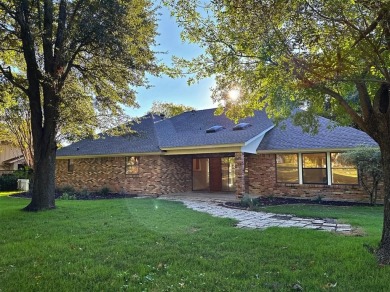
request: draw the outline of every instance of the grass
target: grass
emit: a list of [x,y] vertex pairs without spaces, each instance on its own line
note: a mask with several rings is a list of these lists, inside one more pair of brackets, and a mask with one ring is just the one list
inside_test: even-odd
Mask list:
[[0,192],[0,197],[13,195],[14,194],[20,193],[22,191],[10,191],[8,192]]
[[[364,248],[363,244],[375,245],[379,240],[381,221],[381,209],[366,207],[345,209],[330,207],[314,209],[303,206],[296,207],[296,211],[315,216],[337,217],[344,221],[358,225],[365,230],[367,235],[362,237],[345,236],[326,232],[289,228],[271,228],[264,231],[234,228],[235,220],[217,218],[187,209],[181,203],[150,199],[127,199],[92,201],[58,201],[56,210],[37,213],[26,213],[18,211],[29,202],[24,199],[1,197],[0,202],[1,232],[0,243],[0,291],[205,291],[291,291],[294,285],[298,284],[306,291],[387,291],[389,287],[388,276],[390,268],[378,266],[373,256]],[[269,207],[274,212],[279,211],[274,207]]]

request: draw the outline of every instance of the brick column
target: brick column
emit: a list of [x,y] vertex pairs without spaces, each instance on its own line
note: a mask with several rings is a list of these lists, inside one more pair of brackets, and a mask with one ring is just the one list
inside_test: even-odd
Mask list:
[[244,153],[238,152],[240,153],[235,153],[235,175],[236,195],[239,199],[240,198],[242,197],[245,191],[245,160]]

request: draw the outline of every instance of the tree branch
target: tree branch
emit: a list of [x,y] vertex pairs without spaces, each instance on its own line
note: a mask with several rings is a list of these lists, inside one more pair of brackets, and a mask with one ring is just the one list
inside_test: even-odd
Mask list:
[[10,67],[8,65],[8,69],[7,71],[2,67],[4,66],[0,65],[0,71],[7,80],[14,86],[18,88],[23,91],[27,96],[28,94],[28,89],[23,86],[17,82],[15,80]]
[[52,42],[53,36],[53,4],[51,0],[45,0],[44,3],[44,12],[43,10],[44,16],[43,24],[44,30],[42,36],[42,40],[44,56],[44,65],[45,71],[46,73],[50,73],[54,72],[53,63],[53,40]]
[[368,121],[369,120],[373,110],[371,102],[367,88],[365,83],[360,81],[359,82],[355,82],[355,85],[357,89],[359,96],[360,105],[361,107],[364,119],[364,120]]
[[369,130],[368,129],[364,121],[361,116],[358,115],[355,110],[353,110],[349,104],[347,102],[340,94],[329,88],[321,85],[313,85],[316,87],[321,91],[326,94],[327,94],[336,100],[344,109],[351,117],[354,122],[362,129],[367,132]]
[[58,74],[63,73],[63,68],[58,68],[63,66],[62,62],[64,50],[63,46],[65,37],[66,17],[67,13],[66,9],[67,5],[65,0],[61,0],[59,6],[58,25],[56,37],[54,55],[54,63],[57,68],[55,68]]

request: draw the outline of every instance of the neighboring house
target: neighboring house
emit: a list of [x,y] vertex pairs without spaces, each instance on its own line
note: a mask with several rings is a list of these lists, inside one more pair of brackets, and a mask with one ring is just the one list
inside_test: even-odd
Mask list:
[[165,194],[183,192],[234,192],[239,196],[245,193],[266,196],[283,196],[358,201],[368,201],[368,197],[359,185],[356,167],[344,164],[340,157],[340,153],[351,148],[363,145],[378,146],[366,133],[350,127],[337,127],[329,129],[333,122],[324,118],[319,118],[319,133],[313,136],[304,132],[287,120],[284,128],[276,127],[263,111],[256,111],[254,116],[242,120],[237,125],[224,115],[218,116],[214,115],[215,108],[206,110],[192,111],[167,119],[152,115],[146,116],[131,127],[138,133],[125,136],[102,136],[97,140],[86,139],[61,149],[57,152],[57,167],[56,180],[59,187],[72,186],[78,189],[96,190],[106,186],[114,191],[120,192],[150,194]]
[[21,150],[17,147],[8,142],[4,141],[0,141],[0,175],[4,174],[9,173],[22,167],[25,165],[25,161],[23,156]]

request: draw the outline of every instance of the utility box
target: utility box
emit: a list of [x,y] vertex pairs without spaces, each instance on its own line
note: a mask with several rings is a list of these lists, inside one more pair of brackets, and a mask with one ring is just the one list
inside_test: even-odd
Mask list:
[[29,191],[29,179],[18,179],[17,184],[18,191],[19,190],[24,191]]

